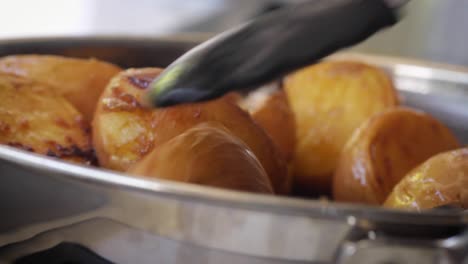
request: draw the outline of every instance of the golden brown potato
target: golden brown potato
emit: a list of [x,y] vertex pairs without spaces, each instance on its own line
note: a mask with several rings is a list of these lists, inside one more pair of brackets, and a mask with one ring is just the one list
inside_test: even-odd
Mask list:
[[167,141],[151,152],[130,168],[129,173],[131,174],[198,184],[236,190],[261,193],[273,193],[269,179],[262,166],[250,149],[239,139],[216,123],[202,123],[187,130],[183,133]]
[[88,125],[83,121],[83,116],[65,99],[61,95],[56,95],[52,89],[47,85],[32,81],[21,77],[4,74],[0,74],[0,143],[24,149],[30,151],[71,161],[83,163],[87,163],[91,162],[94,156],[90,142],[89,129]]
[[66,57],[47,55],[15,55],[0,58],[0,72],[13,74],[51,85],[57,93],[65,97],[79,111],[83,114],[86,121],[91,121],[98,98],[106,86],[109,80],[122,69],[109,63],[100,61],[93,59],[79,59]]
[[294,115],[289,105],[285,92],[279,88],[279,83],[272,83],[250,92],[246,97],[240,97],[239,104],[242,108],[250,113],[252,117],[268,134],[284,156],[288,162],[292,161],[296,144],[295,125]]
[[382,204],[395,185],[399,182],[406,173],[435,154],[452,149],[458,148],[459,144],[453,134],[442,123],[427,114],[407,108],[395,108],[373,116],[357,130],[346,145],[340,157],[333,181],[333,196],[337,201],[354,202],[372,204]]
[[300,70],[286,77],[284,81],[284,87],[287,93],[289,101],[295,115],[297,141],[294,159],[295,183],[295,189],[311,194],[315,192],[324,193],[329,192],[333,173],[335,169],[340,152],[348,139],[355,129],[370,116],[383,110],[398,105],[397,93],[391,81],[384,72],[374,67],[355,62],[335,61],[320,63]]
[[201,123],[209,121],[219,122],[236,136],[246,143],[259,160],[270,178],[276,193],[288,193],[290,184],[285,161],[268,136],[251,118],[251,117],[231,100],[224,98],[202,103],[181,105],[177,106],[157,109],[148,109],[141,105],[142,97],[148,84],[161,70],[154,68],[132,69],[123,72],[113,78],[100,98],[93,124],[93,141],[100,164],[107,168],[124,171],[151,151],[176,136]]
[[457,206],[468,210],[468,149],[464,148],[439,154],[431,158],[413,170],[408,174],[396,185],[384,204],[385,207],[413,210],[423,210],[445,205]]

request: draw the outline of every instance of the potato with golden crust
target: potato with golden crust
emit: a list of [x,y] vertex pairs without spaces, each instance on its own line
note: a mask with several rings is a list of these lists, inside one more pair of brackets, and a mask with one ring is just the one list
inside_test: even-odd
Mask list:
[[217,123],[208,122],[197,125],[174,137],[153,150],[141,160],[136,163],[128,170],[130,174],[197,184],[222,188],[236,190],[260,193],[273,193],[272,186],[266,173],[259,161],[248,147],[243,142]]
[[280,87],[279,82],[275,82],[261,87],[251,92],[244,97],[239,96],[238,101],[239,105],[245,110],[250,113],[253,119],[266,131],[288,162],[292,161],[294,154],[296,140],[295,129],[296,131],[294,116],[289,104],[286,94]]
[[0,143],[12,146],[42,154],[80,163],[90,163],[94,157],[92,147],[90,143],[89,126],[84,122],[83,117],[68,101],[61,96],[56,94],[50,86],[17,76],[0,73],[0,118]]
[[376,205],[382,204],[395,185],[412,169],[434,155],[446,151],[458,148],[459,144],[452,132],[440,122],[428,114],[411,109],[402,107],[385,111],[372,117],[356,131],[346,145],[340,157],[333,181],[333,196],[336,201],[363,203]]
[[384,203],[384,207],[419,211],[446,205],[468,209],[468,149],[464,148],[439,154],[429,159],[406,175],[395,187]]
[[93,141],[100,164],[107,168],[124,171],[151,151],[176,136],[201,123],[211,121],[220,123],[249,146],[261,163],[270,178],[276,193],[288,193],[290,184],[290,179],[287,173],[286,162],[266,133],[252,120],[250,116],[227,97],[202,103],[180,105],[171,107],[156,109],[150,109],[143,106],[143,96],[146,88],[151,80],[158,75],[161,69],[151,68],[144,69],[130,69],[119,74],[112,79],[100,98],[93,122]]
[[109,80],[122,69],[112,64],[94,59],[81,59],[50,55],[13,55],[0,58],[0,72],[12,74],[24,77],[51,85],[58,94],[64,96],[76,109],[82,113],[86,121],[91,121],[99,97],[106,86]]
[[363,123],[366,119],[376,113],[398,105],[398,99],[397,92],[391,81],[384,72],[377,68],[357,62],[337,61],[329,61],[310,66],[291,74],[284,79],[284,87],[295,115],[297,140],[294,160],[295,180],[294,185],[303,192],[310,193],[327,193],[330,189],[333,173],[336,167],[339,155],[346,142],[357,127]]

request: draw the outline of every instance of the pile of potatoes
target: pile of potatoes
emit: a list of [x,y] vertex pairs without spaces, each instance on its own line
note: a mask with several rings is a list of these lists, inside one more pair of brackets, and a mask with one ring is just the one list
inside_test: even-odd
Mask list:
[[400,106],[400,98],[390,78],[380,69],[359,62],[345,61],[328,61],[309,66],[247,94],[231,93],[211,101],[154,109],[145,106],[145,92],[150,82],[163,70],[156,68],[122,69],[115,65],[93,59],[79,59],[48,55],[12,55],[0,59],[0,143],[76,163],[101,167],[135,175],[258,193],[315,197],[325,195],[336,201],[375,205],[419,211],[445,205],[468,208],[468,148],[462,148],[450,130],[430,115],[417,110]]

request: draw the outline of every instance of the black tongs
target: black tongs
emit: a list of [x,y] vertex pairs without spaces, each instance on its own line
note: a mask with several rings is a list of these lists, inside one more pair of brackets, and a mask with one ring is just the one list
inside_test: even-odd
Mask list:
[[155,107],[168,106],[181,103],[202,101],[215,98],[233,90],[249,90],[299,68],[315,62],[324,57],[338,50],[361,42],[376,32],[397,22],[397,10],[408,0],[308,0],[300,3],[291,4],[260,17],[236,28],[216,36],[192,49],[174,62],[153,81],[147,94],[150,104]]

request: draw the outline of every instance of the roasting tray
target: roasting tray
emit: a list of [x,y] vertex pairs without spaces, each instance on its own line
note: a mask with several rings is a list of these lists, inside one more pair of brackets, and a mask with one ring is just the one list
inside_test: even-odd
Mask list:
[[[402,212],[373,207],[337,203],[321,200],[311,200],[251,194],[160,180],[130,177],[120,173],[70,164],[0,145],[0,262],[9,263],[22,256],[52,247],[63,242],[77,243],[91,249],[104,258],[115,263],[159,263],[168,264],[191,263],[241,263],[257,264],[276,263],[439,263],[468,263],[468,214],[461,211],[437,210],[421,213]],[[328,59],[348,58],[366,61],[383,68],[391,75],[406,104],[429,112],[449,126],[463,143],[468,143],[468,69],[388,57],[349,53],[340,53]],[[167,38],[105,37],[29,39],[1,40],[0,55],[28,53],[58,54],[77,57],[94,57],[116,63],[124,67],[165,66],[200,40],[195,38],[179,36]]]

